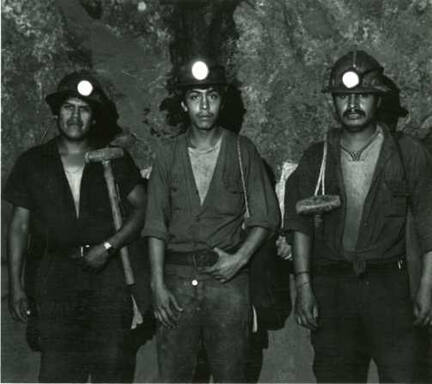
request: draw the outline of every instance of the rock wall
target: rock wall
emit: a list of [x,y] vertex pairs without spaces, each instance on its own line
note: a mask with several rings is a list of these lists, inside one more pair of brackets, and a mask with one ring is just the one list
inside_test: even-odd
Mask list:
[[244,101],[247,111],[243,132],[252,138],[273,167],[280,167],[283,160],[297,161],[302,151],[310,142],[321,138],[324,132],[334,124],[330,98],[320,92],[328,76],[328,69],[337,58],[352,48],[363,49],[377,58],[384,67],[386,72],[401,88],[402,103],[410,112],[401,125],[407,124],[406,130],[422,138],[426,137],[432,125],[427,119],[432,113],[432,45],[428,43],[432,37],[432,2],[424,0],[372,0],[358,1],[336,0],[332,1],[318,0],[251,0],[243,2],[235,11],[235,19],[239,36],[235,61],[242,87]]
[[[231,38],[223,48],[223,61],[228,64],[230,76],[237,75],[246,111],[242,132],[254,140],[263,156],[279,176],[282,161],[298,161],[302,151],[309,143],[320,138],[334,122],[329,98],[321,93],[330,65],[341,55],[351,48],[364,49],[376,57],[401,89],[402,102],[410,113],[399,125],[422,139],[432,148],[432,44],[432,0],[367,0],[359,1],[337,0],[216,0],[214,10],[225,1],[230,4],[239,3],[234,12],[234,27],[229,20],[220,24],[206,20],[204,24],[232,32]],[[169,96],[165,86],[171,67],[173,25],[179,25],[169,17],[184,17],[184,9],[172,11],[181,1],[191,8],[208,0],[40,0],[2,0],[2,177],[6,176],[19,153],[55,134],[56,130],[44,98],[64,75],[74,69],[92,68],[99,74],[118,108],[121,126],[131,131],[139,140],[131,151],[141,168],[151,164],[152,146],[158,142],[160,136],[169,136],[173,129],[165,123],[165,111],[160,111],[161,103]],[[312,382],[311,361],[312,354],[307,332],[296,326],[291,317],[283,330],[269,333],[269,347],[265,352],[260,382]],[[2,376],[2,381],[36,380],[37,371],[20,377],[21,369],[11,362],[21,360],[24,351],[17,353],[7,332],[2,334],[3,366],[10,376]],[[142,382],[154,381],[156,377],[154,340],[140,349],[135,380]],[[9,209],[2,209],[3,224],[7,221]],[[22,326],[11,325],[12,332],[23,332]]]

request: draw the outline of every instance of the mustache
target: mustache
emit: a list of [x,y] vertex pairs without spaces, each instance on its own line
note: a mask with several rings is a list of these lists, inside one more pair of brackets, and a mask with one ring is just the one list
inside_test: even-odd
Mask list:
[[66,121],[66,125],[69,127],[70,126],[77,125],[81,127],[83,123],[81,123],[83,122],[77,119],[75,119],[71,120],[73,119]]
[[365,112],[362,110],[358,108],[351,108],[347,110],[343,113],[344,118],[345,117],[348,117],[348,115],[353,114],[357,114],[361,116],[365,116]]

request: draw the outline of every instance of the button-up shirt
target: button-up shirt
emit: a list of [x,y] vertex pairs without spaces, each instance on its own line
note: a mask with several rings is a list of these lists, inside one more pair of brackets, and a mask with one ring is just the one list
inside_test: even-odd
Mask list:
[[228,250],[239,246],[243,238],[242,224],[244,220],[247,227],[261,227],[274,231],[279,228],[280,214],[274,190],[270,182],[262,160],[252,142],[245,137],[240,136],[240,144],[250,213],[250,217],[244,219],[245,207],[237,147],[237,135],[224,129],[220,151],[208,192],[202,204],[197,189],[188,153],[188,134],[183,134],[158,148],[148,187],[148,199],[146,221],[143,236],[158,238],[166,242],[168,250],[179,252],[197,251],[217,247]]
[[371,185],[366,197],[361,218],[357,243],[353,252],[344,252],[342,243],[346,211],[346,196],[340,160],[340,130],[334,130],[329,133],[329,143],[326,176],[326,194],[339,195],[342,203],[340,207],[328,213],[323,214],[323,221],[319,230],[314,230],[313,217],[296,214],[295,203],[313,195],[319,174],[323,150],[323,142],[314,144],[305,152],[295,173],[291,176],[287,193],[284,222],[285,232],[298,231],[314,237],[313,262],[318,263],[346,260],[368,260],[372,262],[381,262],[391,259],[397,259],[405,255],[405,229],[408,206],[412,210],[423,253],[432,250],[432,161],[431,156],[421,143],[404,134],[398,139],[402,153],[408,181],[405,182],[403,168],[394,137],[385,126],[383,126],[384,140],[373,176]]

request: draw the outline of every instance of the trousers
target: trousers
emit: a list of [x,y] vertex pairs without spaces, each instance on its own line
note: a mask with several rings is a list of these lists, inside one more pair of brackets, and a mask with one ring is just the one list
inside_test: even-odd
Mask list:
[[131,373],[126,371],[131,365],[129,360],[135,358],[127,344],[127,338],[132,318],[132,305],[130,297],[124,290],[113,291],[101,293],[93,291],[82,291],[77,299],[67,302],[42,302],[40,306],[39,324],[41,345],[41,360],[39,376],[39,382],[87,382],[88,378],[93,382],[124,382],[126,377],[131,377]]
[[200,273],[196,266],[166,264],[165,269],[165,282],[169,290],[173,293],[183,310],[175,328],[167,328],[159,324],[157,330],[157,345],[160,382],[191,382],[194,376],[199,349],[203,348],[207,356],[210,370],[215,382],[245,382],[245,367],[249,344],[251,316],[251,306],[249,294],[249,275],[247,271],[243,271],[228,282],[222,283],[206,274]]
[[311,333],[311,341],[315,352],[313,366],[314,373],[318,382],[366,382],[369,364],[371,359],[376,363],[380,382],[421,382],[424,376],[427,356],[427,337],[424,329],[414,327],[413,304],[410,295],[408,274],[405,268],[400,269],[394,268],[385,270],[369,271],[359,277],[349,271],[338,271],[334,273],[322,273],[314,274],[312,283],[314,293],[318,303],[319,317],[319,328]]

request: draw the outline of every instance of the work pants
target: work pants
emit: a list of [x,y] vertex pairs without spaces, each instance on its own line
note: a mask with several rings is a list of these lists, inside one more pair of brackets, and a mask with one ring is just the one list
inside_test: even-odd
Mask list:
[[132,366],[127,359],[134,358],[127,347],[127,337],[131,325],[133,310],[130,294],[124,282],[119,259],[114,259],[100,271],[86,271],[75,260],[58,254],[48,254],[43,258],[38,271],[37,286],[38,327],[40,334],[41,360],[39,378],[40,382],[87,382],[88,378],[93,382],[123,382],[126,367]]
[[165,268],[165,282],[169,290],[173,293],[183,310],[174,329],[158,325],[157,340],[158,360],[161,382],[191,382],[193,378],[199,350],[202,344],[208,359],[210,370],[215,382],[244,382],[246,357],[250,333],[251,309],[249,294],[249,275],[247,271],[243,271],[228,282],[222,283],[206,274],[198,272],[197,266],[167,264]]
[[422,382],[426,360],[427,337],[424,329],[414,327],[413,305],[410,295],[408,274],[405,268],[394,267],[375,271],[371,270],[359,277],[349,270],[330,273],[313,273],[313,290],[318,303],[319,313],[319,328],[310,335],[315,354],[313,369],[318,382],[366,382],[369,364],[371,359],[376,363],[380,382]]

